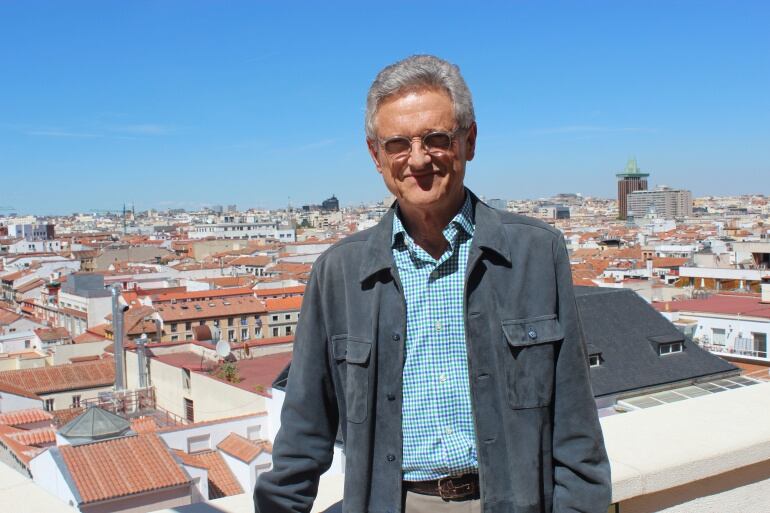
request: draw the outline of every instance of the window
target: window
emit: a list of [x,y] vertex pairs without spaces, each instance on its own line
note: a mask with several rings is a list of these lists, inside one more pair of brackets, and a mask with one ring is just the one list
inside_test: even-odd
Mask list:
[[245,340],[248,339],[248,328],[242,328],[241,331],[241,340]]
[[191,340],[193,339],[193,335],[191,334],[186,334],[185,336],[185,340]]
[[206,320],[203,320],[199,321],[199,324],[200,326],[204,326],[206,324],[205,321]]
[[170,326],[170,331],[173,333],[177,332],[177,323],[171,323]]
[[79,395],[73,395],[72,398],[72,402],[71,406],[72,408],[76,408],[80,407],[81,396]]
[[285,317],[284,315],[285,320],[290,320],[291,318],[291,314],[285,314]]
[[186,420],[191,423],[195,422],[194,421],[194,407],[193,400],[184,397],[184,408]]
[[188,369],[183,369],[183,374],[182,378],[183,384],[183,389],[189,391],[191,387],[191,371]]
[[30,339],[29,341],[28,339],[24,341],[24,345],[25,349],[29,349],[31,344]]
[[278,315],[273,315],[272,318],[273,321],[278,321]]
[[723,346],[725,345],[725,329],[712,328],[712,340],[714,345],[718,345]]
[[673,342],[669,343],[664,343],[660,344],[659,349],[659,355],[665,355],[675,353],[682,352],[683,348],[682,342]]
[[219,319],[215,319],[213,322],[213,323],[215,327],[219,327],[220,323],[220,320]]
[[250,440],[260,440],[261,438],[261,426],[259,425],[255,425],[253,426],[248,426],[247,429],[247,438]]
[[594,354],[590,354],[589,357],[589,366],[592,367],[598,367],[601,365],[602,361],[601,353],[596,353]]
[[173,342],[178,341],[178,335],[172,335],[171,337],[171,341]]
[[190,331],[192,328],[192,322],[189,321],[185,323],[185,329],[186,331]]
[[241,316],[240,321],[241,326],[247,326],[248,324],[248,320],[246,316]]
[[753,344],[754,348],[753,348],[756,357],[767,358],[767,333],[756,333],[752,332]]
[[44,404],[44,409],[47,411],[53,411],[54,407],[54,399],[50,398],[51,399],[45,399]]
[[232,342],[233,341],[235,340],[235,331],[234,329],[230,329],[229,331],[228,329],[228,341]]
[[211,449],[211,438],[209,433],[204,435],[192,436],[187,439],[188,453],[194,453],[209,450]]
[[291,326],[286,326],[285,329],[285,335],[287,336],[291,335]]
[[278,337],[279,335],[279,331],[278,327],[274,327],[272,330],[272,336],[274,337]]
[[261,327],[255,327],[254,332],[254,336],[257,338],[261,337]]
[[227,320],[227,325],[230,327],[234,325],[234,318],[230,317]]

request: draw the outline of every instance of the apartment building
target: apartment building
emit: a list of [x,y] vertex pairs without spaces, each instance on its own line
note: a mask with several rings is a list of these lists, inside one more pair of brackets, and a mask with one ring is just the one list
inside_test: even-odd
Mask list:
[[193,328],[197,326],[205,326],[220,328],[222,339],[233,342],[242,342],[250,339],[263,337],[263,317],[267,312],[266,304],[252,296],[237,296],[226,298],[212,298],[208,300],[165,303],[157,306],[156,310],[163,322],[161,342],[169,342],[189,340],[194,340]]

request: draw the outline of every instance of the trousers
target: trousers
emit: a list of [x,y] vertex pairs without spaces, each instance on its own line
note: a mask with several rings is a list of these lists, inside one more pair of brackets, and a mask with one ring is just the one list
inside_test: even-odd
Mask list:
[[441,497],[419,494],[407,490],[404,494],[404,513],[481,513],[481,503],[480,499],[460,501],[445,501]]

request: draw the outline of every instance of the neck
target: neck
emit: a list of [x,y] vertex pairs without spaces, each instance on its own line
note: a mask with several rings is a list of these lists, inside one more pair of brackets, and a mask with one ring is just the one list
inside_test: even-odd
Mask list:
[[460,209],[465,199],[465,193],[464,188],[458,196],[440,207],[432,207],[423,209],[399,204],[402,220],[407,231],[414,241],[434,258],[439,258],[447,248],[448,244],[443,234],[443,230]]

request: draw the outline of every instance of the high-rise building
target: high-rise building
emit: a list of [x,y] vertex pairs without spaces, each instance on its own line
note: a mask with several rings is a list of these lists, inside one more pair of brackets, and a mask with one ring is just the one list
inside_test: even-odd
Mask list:
[[618,178],[618,218],[623,220],[627,218],[628,209],[627,196],[634,191],[646,191],[648,186],[647,181],[648,173],[642,173],[638,166],[635,157],[628,160],[625,171],[615,174]]
[[642,217],[652,210],[660,217],[664,219],[680,219],[692,215],[692,206],[693,204],[691,192],[687,190],[675,189],[665,186],[660,186],[651,191],[645,190],[634,191],[627,195],[627,209],[628,215],[637,219]]
[[339,202],[335,195],[331,196],[333,197],[328,198],[322,202],[321,209],[328,211],[339,211]]

